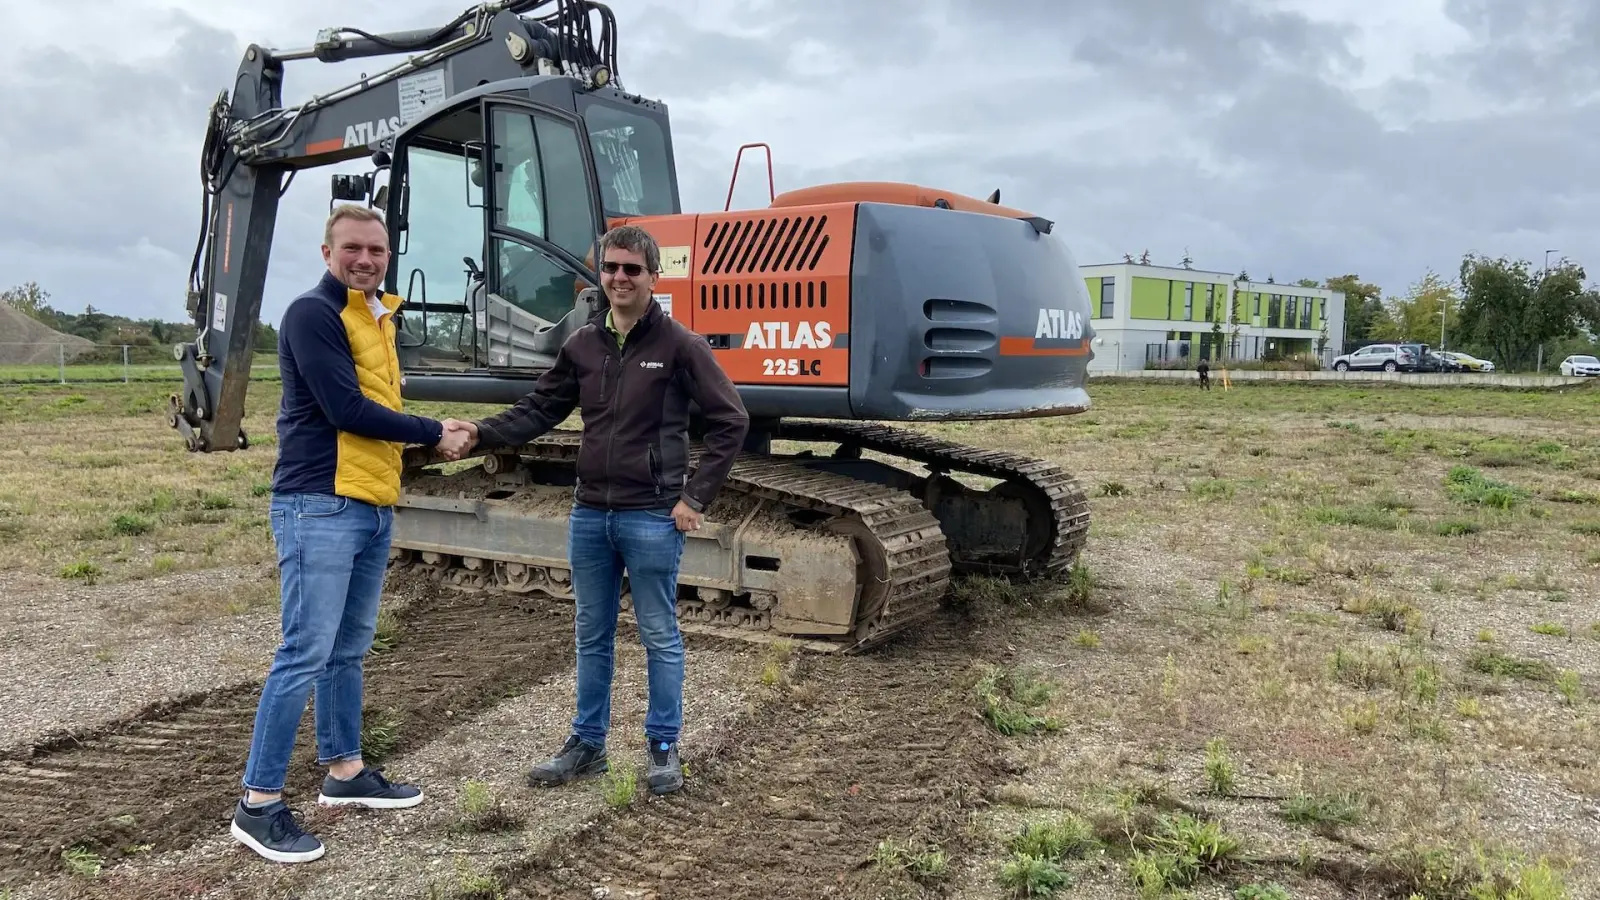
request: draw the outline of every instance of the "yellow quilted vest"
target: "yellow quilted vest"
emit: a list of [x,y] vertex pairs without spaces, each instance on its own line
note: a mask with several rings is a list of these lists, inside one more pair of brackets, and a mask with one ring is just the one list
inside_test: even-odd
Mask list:
[[[359,388],[367,398],[397,412],[403,407],[400,385],[400,368],[395,346],[393,314],[403,299],[393,294],[380,294],[381,301],[387,312],[380,318],[374,318],[365,295],[357,290],[348,290],[347,302],[341,316],[353,355]],[[341,431],[338,436],[335,493],[383,506],[392,505],[399,499],[402,448],[400,444]]]

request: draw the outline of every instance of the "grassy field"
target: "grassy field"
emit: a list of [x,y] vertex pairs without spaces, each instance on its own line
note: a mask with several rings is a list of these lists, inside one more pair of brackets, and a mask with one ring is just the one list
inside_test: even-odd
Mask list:
[[[634,803],[625,781],[555,802],[521,787],[520,770],[560,740],[570,698],[569,658],[551,657],[523,681],[402,744],[394,764],[431,775],[435,810],[384,832],[390,865],[420,897],[580,896],[701,897],[693,885],[763,884],[764,897],[817,896],[824,883],[851,897],[1203,897],[1251,900],[1359,897],[1435,900],[1552,900],[1600,895],[1600,786],[1595,695],[1600,681],[1600,390],[1536,391],[1250,384],[1204,394],[1186,385],[1097,384],[1093,411],[1071,419],[929,427],[952,439],[1041,455],[1073,469],[1090,495],[1095,520],[1078,583],[1065,587],[963,581],[937,629],[865,659],[807,662],[804,655],[696,644],[689,667],[706,749],[682,798]],[[273,552],[265,522],[277,386],[262,383],[250,394],[249,452],[189,455],[161,417],[167,385],[29,386],[0,391],[0,581],[10,601],[0,620],[18,701],[0,715],[8,745],[42,739],[47,709],[81,693],[83,728],[179,689],[152,686],[167,641],[230,648],[215,683],[260,676],[275,639]],[[223,840],[227,776],[207,821],[153,843],[130,831],[118,841],[51,840],[78,849],[0,872],[16,899],[35,896],[257,896],[256,890],[332,897],[385,883],[353,863],[289,872],[261,867]],[[619,648],[619,716],[637,713],[643,662],[635,647]],[[331,859],[380,825],[322,821]],[[553,655],[571,635],[561,618],[531,646]],[[24,824],[0,822],[0,845],[33,846]],[[118,646],[104,633],[119,621],[139,626]],[[375,690],[408,671],[400,663],[370,678]],[[459,416],[483,411],[423,404],[416,411]],[[207,590],[217,573],[235,573],[230,591]],[[126,695],[98,686],[113,669]],[[154,756],[126,766],[169,766]]]

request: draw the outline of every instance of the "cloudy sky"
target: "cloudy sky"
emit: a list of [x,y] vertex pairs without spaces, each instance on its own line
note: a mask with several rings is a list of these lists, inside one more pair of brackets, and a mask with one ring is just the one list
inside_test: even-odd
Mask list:
[[[773,145],[778,190],[834,180],[904,180],[985,196],[998,186],[1005,202],[1053,218],[1083,264],[1149,251],[1155,263],[1176,264],[1187,250],[1197,267],[1288,280],[1355,272],[1397,294],[1429,268],[1452,277],[1466,251],[1541,260],[1553,248],[1600,272],[1600,170],[1591,163],[1600,135],[1600,5],[1590,0],[944,0],[610,0],[619,20],[619,70],[625,87],[670,104],[685,209],[721,210],[736,147],[758,139]],[[304,47],[325,26],[394,30],[439,26],[466,7],[464,0],[271,0],[79,0],[47,12],[43,3],[7,3],[0,11],[0,198],[0,283],[40,282],[58,306],[179,320],[200,218],[199,153],[209,105],[231,83],[245,43]],[[283,200],[262,316],[275,323],[287,301],[323,271],[318,248],[331,170],[301,173]],[[348,64],[290,63],[284,90],[291,103],[383,65],[372,60]],[[766,203],[763,161],[748,156],[734,205]]]

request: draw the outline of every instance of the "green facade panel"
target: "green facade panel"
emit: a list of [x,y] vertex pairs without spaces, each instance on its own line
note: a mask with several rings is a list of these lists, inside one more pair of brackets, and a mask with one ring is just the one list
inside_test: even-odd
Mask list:
[[1168,300],[1170,280],[1164,279],[1134,276],[1132,280],[1132,296],[1130,304],[1130,317],[1136,319],[1168,319]]

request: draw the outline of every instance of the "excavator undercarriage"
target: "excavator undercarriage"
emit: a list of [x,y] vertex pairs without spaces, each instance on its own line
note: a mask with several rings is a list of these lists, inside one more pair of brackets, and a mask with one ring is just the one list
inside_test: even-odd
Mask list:
[[[763,434],[784,442],[836,444],[832,454],[752,452],[741,454],[701,530],[687,535],[680,573],[678,616],[682,630],[750,641],[789,640],[814,650],[868,650],[936,612],[955,575],[974,574],[1058,580],[1068,572],[1086,540],[1089,516],[1086,497],[1072,476],[1053,464],[1021,455],[954,444],[922,433],[869,423],[782,421]],[[570,601],[573,597],[566,524],[580,431],[557,430],[511,452],[484,455],[480,463],[451,472],[425,447],[408,451],[405,492],[396,521],[393,572],[418,575],[462,589],[522,592]],[[885,457],[920,464],[926,475],[874,457]],[[972,488],[957,476],[995,480],[993,487]],[[622,604],[625,615],[630,604],[625,581]]]

